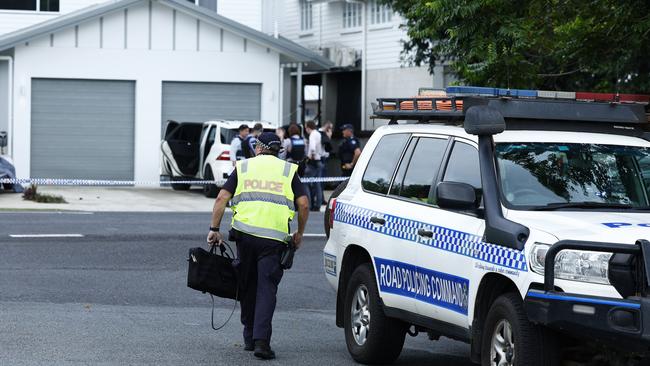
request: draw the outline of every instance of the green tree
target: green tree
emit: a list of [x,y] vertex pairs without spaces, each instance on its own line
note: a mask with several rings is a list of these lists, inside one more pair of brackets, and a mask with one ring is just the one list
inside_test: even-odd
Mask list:
[[646,0],[381,0],[394,8],[407,22],[403,25],[409,38],[404,41],[403,57],[415,65],[429,65],[431,72],[436,62],[448,62],[462,82],[472,85],[540,89],[650,93],[650,1]]

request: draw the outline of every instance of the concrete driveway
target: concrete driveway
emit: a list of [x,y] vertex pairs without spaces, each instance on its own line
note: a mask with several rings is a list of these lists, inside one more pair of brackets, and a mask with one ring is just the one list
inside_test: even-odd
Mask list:
[[[38,193],[63,196],[67,202],[63,204],[39,203],[24,200],[21,194],[4,192],[0,193],[0,210],[54,210],[77,211],[106,212],[211,212],[213,207],[214,199],[205,197],[199,187],[186,191],[175,191],[168,187],[100,187],[70,186],[38,186]],[[324,195],[327,200],[332,191],[324,191]]]
[[214,200],[204,197],[200,188],[196,188],[189,191],[175,191],[168,187],[153,187],[149,188],[129,187],[79,187],[57,186],[38,186],[38,192],[42,194],[50,194],[63,196],[68,203],[62,204],[40,203],[23,200],[22,194],[0,192],[0,210],[60,210],[106,212],[141,212],[145,211],[156,212],[211,212]]

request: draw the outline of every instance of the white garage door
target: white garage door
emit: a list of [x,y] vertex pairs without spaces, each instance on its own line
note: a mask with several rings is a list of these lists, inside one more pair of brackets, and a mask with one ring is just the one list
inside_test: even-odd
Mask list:
[[162,89],[162,127],[163,129],[167,120],[173,120],[181,122],[202,122],[217,119],[244,120],[259,120],[261,116],[261,84],[228,83],[168,82],[163,82]]
[[135,82],[123,81],[49,79],[32,79],[31,139],[31,176],[42,178],[108,179],[127,180],[134,179],[134,148]]

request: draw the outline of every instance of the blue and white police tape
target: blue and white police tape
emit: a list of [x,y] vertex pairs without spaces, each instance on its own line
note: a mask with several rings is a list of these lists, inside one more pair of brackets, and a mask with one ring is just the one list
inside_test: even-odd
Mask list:
[[[22,178],[16,179],[4,178],[0,178],[0,184],[40,185],[47,186],[156,186],[176,184],[205,185],[212,184],[223,185],[226,180],[211,181],[207,180],[181,180],[159,181],[116,180],[70,179],[48,178]],[[302,183],[315,183],[338,182],[345,181],[349,177],[308,177],[300,179]]]

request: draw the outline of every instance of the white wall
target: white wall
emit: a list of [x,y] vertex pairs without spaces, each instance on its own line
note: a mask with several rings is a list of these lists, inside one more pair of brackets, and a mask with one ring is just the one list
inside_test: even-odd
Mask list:
[[60,0],[60,13],[64,14],[67,13],[78,10],[85,7],[96,4],[106,2],[111,0]]
[[30,159],[31,78],[62,78],[136,80],[135,180],[156,180],[159,175],[159,142],[162,107],[161,106],[162,81],[245,82],[262,83],[262,119],[275,122],[278,117],[279,55],[249,40],[244,53],[244,39],[225,31],[222,51],[219,37],[221,30],[214,25],[200,22],[198,36],[196,20],[176,11],[176,29],[171,28],[174,11],[154,2],[151,15],[151,50],[149,46],[149,17],[148,2],[128,9],[126,38],[124,10],[104,17],[102,22],[103,28],[100,33],[100,20],[93,20],[79,26],[78,33],[73,29],[56,33],[52,39],[47,35],[37,40],[30,41],[28,46],[20,45],[15,48],[14,129],[14,159],[18,176],[29,177]]
[[262,0],[217,0],[217,13],[221,15],[229,18],[259,31],[262,31]]
[[[300,31],[300,9],[299,0],[283,0],[279,10],[280,24],[280,33],[284,36],[307,47],[315,49],[334,46],[351,47],[361,50],[363,45],[362,27],[351,29],[343,27],[343,11],[345,4],[341,2],[324,3],[312,3],[312,29],[308,31]],[[368,6],[368,60],[367,69],[382,69],[402,66],[400,62],[400,54],[402,47],[400,40],[406,38],[406,32],[398,27],[403,21],[399,15],[394,12],[391,22],[377,25],[370,24],[370,10]]]
[[[52,12],[20,11],[0,10],[0,36],[56,17],[68,13],[96,4],[106,2],[112,0],[60,0],[60,12]],[[262,8],[263,2],[268,3],[267,6],[277,0],[217,0],[218,13],[231,19],[246,25],[257,30],[262,30]]]
[[59,12],[47,12],[25,11],[0,10],[0,36],[4,34],[42,22],[70,12],[75,11],[88,6],[107,1],[108,0],[60,0],[60,5]]
[[274,34],[276,30],[279,32],[279,23],[280,19],[278,16],[278,10],[281,5],[279,0],[261,0],[262,4],[262,11],[261,16],[262,18],[261,31],[267,34]]

